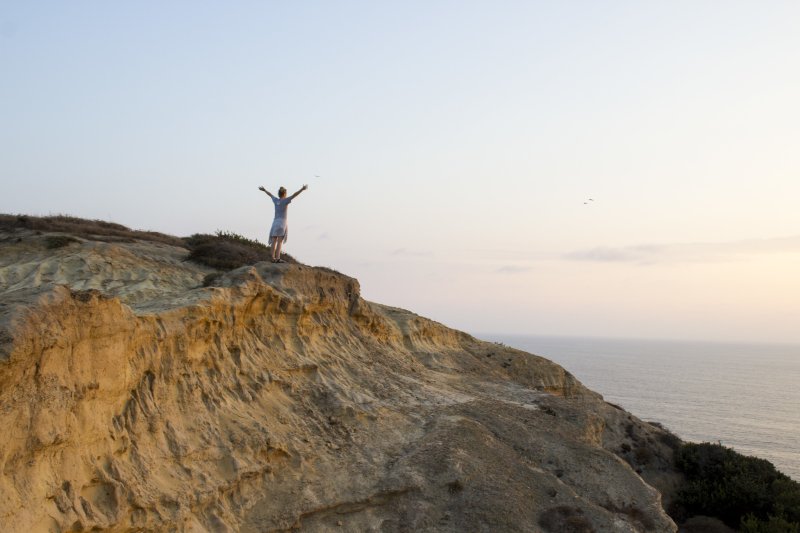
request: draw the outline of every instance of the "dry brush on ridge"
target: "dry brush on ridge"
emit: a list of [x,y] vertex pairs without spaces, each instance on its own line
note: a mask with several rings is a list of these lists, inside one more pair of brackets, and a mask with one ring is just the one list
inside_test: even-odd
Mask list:
[[493,531],[673,532],[676,526],[663,510],[660,491],[675,483],[669,434],[609,404],[559,366],[541,357],[479,340],[407,311],[362,300],[357,280],[327,269],[263,262],[223,271],[187,260],[191,250],[186,241],[158,234],[101,235],[69,229],[0,222],[0,506],[3,531],[312,531]]

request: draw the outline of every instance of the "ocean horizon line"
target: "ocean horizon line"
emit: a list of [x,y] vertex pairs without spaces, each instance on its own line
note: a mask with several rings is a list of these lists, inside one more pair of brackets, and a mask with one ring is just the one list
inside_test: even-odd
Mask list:
[[584,334],[564,334],[530,333],[492,332],[468,332],[478,339],[493,341],[498,338],[531,338],[554,339],[576,339],[585,340],[647,342],[681,344],[702,344],[721,345],[754,346],[800,347],[800,341],[739,340],[677,338],[622,336],[611,336]]

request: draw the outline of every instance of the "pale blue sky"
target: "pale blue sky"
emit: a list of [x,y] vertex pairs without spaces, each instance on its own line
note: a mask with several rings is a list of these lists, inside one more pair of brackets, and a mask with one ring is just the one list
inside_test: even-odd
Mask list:
[[311,186],[290,209],[291,236],[287,250],[307,263],[328,265],[360,278],[366,298],[407,308],[470,332],[569,334],[800,342],[800,214],[800,32],[800,4],[796,2],[200,2],[5,2],[0,5],[0,178],[0,212],[65,213],[183,235],[225,229],[264,239],[272,216],[270,203],[256,188]]

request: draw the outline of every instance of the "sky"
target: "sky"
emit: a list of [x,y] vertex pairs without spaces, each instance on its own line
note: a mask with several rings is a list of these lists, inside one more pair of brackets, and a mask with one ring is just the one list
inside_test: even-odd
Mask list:
[[225,230],[266,241],[273,206],[258,188],[310,186],[289,208],[290,237],[285,250],[307,264],[328,266],[358,278],[367,299],[404,308],[474,334],[536,334],[800,343],[800,31],[800,2],[702,1],[663,2],[605,1],[209,2],[17,2],[0,2],[0,213],[67,214],[115,221],[135,228],[184,235]]

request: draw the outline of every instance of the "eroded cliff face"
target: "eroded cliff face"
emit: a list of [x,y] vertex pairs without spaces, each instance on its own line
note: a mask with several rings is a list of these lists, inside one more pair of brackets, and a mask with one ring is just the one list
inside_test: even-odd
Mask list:
[[320,267],[263,263],[222,274],[207,288],[201,283],[210,270],[184,261],[186,250],[156,243],[79,241],[51,251],[44,244],[45,235],[21,231],[0,235],[0,519],[4,531],[279,531],[296,528],[306,531],[648,531],[676,531],[662,508],[659,492],[645,482],[669,483],[662,471],[670,453],[662,431],[606,403],[559,366],[541,357],[476,339],[409,312],[362,300],[357,280]]

